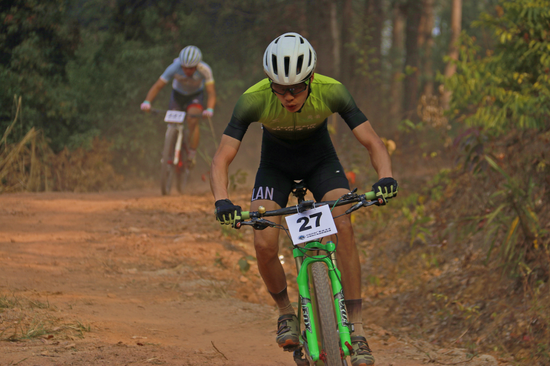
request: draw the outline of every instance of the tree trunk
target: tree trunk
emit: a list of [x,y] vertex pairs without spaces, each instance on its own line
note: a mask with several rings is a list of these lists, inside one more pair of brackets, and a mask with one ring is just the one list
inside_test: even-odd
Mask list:
[[356,41],[353,29],[354,14],[352,4],[352,0],[344,0],[342,8],[341,36],[341,66],[340,75],[341,81],[353,95],[356,95],[357,87],[357,78],[355,72],[357,66],[356,61],[355,52],[351,47]]
[[330,27],[332,43],[333,65],[333,72],[332,77],[339,80],[341,76],[341,51],[340,34],[338,24],[338,19],[337,4],[333,1],[330,6]]
[[402,113],[403,99],[403,81],[402,77],[403,73],[403,67],[402,58],[404,53],[403,44],[405,19],[401,5],[396,2],[393,6],[392,13],[393,20],[392,37],[392,41],[390,53],[390,61],[392,64],[392,76],[390,90],[390,123],[396,125],[403,117]]
[[406,12],[406,24],[405,47],[406,52],[405,61],[406,75],[404,87],[404,110],[406,118],[415,121],[419,119],[416,112],[418,103],[420,55],[419,52],[419,28],[422,11],[422,2],[417,0],[408,0],[405,6]]
[[432,34],[434,26],[435,17],[434,16],[434,0],[423,0],[423,14],[422,18],[419,44],[423,51],[422,73],[421,74],[423,78],[423,95],[430,96],[434,94],[434,78],[432,52],[434,42]]
[[[333,1],[330,6],[330,29],[332,37],[333,70],[331,77],[339,80],[341,75],[341,49],[340,34],[338,24],[338,18],[337,5],[335,1]],[[330,130],[332,135],[332,140],[337,150],[339,147],[339,127],[337,115],[333,115],[329,121],[332,127]]]
[[[462,10],[462,0],[452,0],[451,25],[451,37],[449,49],[449,57],[453,60],[458,60],[458,41],[461,30]],[[446,79],[450,77],[455,74],[456,70],[456,65],[451,61],[446,64],[444,75]],[[442,103],[442,107],[448,110],[451,96],[451,91],[443,90]]]
[[382,114],[384,109],[382,105],[384,101],[382,87],[382,68],[381,63],[382,55],[381,51],[382,43],[382,34],[384,19],[384,9],[380,0],[367,0],[365,11],[366,28],[365,32],[367,41],[367,68],[366,85],[367,116],[370,120],[381,124]]
[[334,64],[334,53],[333,38],[331,24],[331,12],[333,0],[317,0],[307,2],[309,17],[308,16],[309,26],[309,34],[311,35],[308,39],[316,51],[317,57],[317,66],[316,71],[324,75],[333,76],[335,71]]

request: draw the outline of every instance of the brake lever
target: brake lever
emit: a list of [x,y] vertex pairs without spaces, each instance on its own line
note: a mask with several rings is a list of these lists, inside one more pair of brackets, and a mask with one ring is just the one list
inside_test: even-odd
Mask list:
[[357,210],[362,207],[363,207],[366,202],[365,200],[361,200],[361,201],[352,206],[344,213],[349,214],[352,212]]
[[262,219],[258,219],[254,221],[253,228],[257,230],[262,230],[268,227],[275,227],[276,225],[276,224],[268,220]]
[[277,225],[276,224],[268,220],[262,219],[256,219],[252,221],[242,221],[235,223],[235,224],[234,228],[239,229],[244,225],[251,226],[255,229],[258,230],[262,230],[268,227],[274,227]]
[[352,212],[357,210],[362,207],[367,207],[369,206],[378,204],[379,205],[383,203],[383,201],[380,197],[376,200],[368,200],[362,197],[361,201],[349,208],[345,213],[348,214]]

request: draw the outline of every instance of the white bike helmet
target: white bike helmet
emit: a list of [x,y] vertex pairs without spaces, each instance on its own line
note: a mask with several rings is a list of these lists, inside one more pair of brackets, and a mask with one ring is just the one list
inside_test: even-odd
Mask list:
[[263,63],[264,70],[267,76],[275,83],[282,85],[291,85],[300,83],[308,79],[313,72],[316,66],[316,55],[315,51],[309,42],[299,34],[291,32],[292,33],[286,33],[278,37],[269,44],[264,54]]
[[185,67],[195,67],[201,62],[202,58],[202,54],[199,48],[195,46],[190,45],[182,49],[180,53],[179,58],[181,65]]

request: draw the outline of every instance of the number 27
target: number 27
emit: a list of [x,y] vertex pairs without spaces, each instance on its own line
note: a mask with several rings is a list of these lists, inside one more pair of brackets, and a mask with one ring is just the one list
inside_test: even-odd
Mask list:
[[312,226],[308,225],[310,221],[310,219],[315,219],[315,226],[318,227],[320,226],[320,222],[322,214],[321,212],[317,212],[307,217],[305,216],[299,218],[296,222],[298,223],[302,223],[302,224],[299,229],[300,232],[312,229]]

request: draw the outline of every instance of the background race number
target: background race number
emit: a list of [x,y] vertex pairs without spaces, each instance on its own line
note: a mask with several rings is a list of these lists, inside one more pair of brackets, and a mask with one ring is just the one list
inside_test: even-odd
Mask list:
[[333,234],[338,233],[328,204],[323,206],[296,214],[285,217],[290,234],[294,245],[314,240]]
[[183,123],[186,113],[187,112],[182,111],[168,110],[165,116],[165,122],[174,123]]

